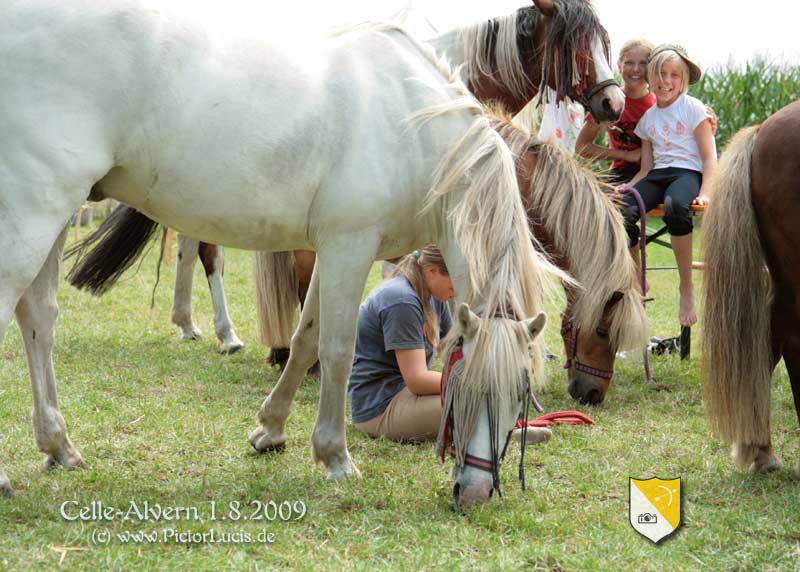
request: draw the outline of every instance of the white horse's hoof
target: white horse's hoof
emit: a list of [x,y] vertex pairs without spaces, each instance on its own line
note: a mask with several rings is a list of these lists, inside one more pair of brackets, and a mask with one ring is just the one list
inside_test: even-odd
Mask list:
[[194,328],[190,331],[184,331],[181,337],[182,341],[189,341],[198,340],[202,338],[202,333],[198,328]]
[[221,346],[220,353],[224,355],[231,355],[239,351],[244,349],[244,343],[236,337],[235,339],[228,343],[226,343]]
[[1,473],[0,474],[0,496],[7,498],[11,498],[14,497],[14,492],[9,480],[7,476]]
[[73,445],[67,440],[61,450],[56,453],[47,455],[41,469],[44,472],[52,470],[59,467],[63,467],[68,470],[72,470],[78,468],[85,468],[86,465],[81,455]]
[[264,426],[259,426],[250,433],[249,438],[250,443],[257,451],[262,452],[273,450],[281,450],[285,448],[286,437],[285,434],[281,434],[276,437],[271,436],[268,431]]
[[328,469],[327,480],[332,481],[338,481],[349,478],[354,478],[361,479],[362,477],[360,472],[350,459],[348,458],[346,463],[335,463],[330,467]]

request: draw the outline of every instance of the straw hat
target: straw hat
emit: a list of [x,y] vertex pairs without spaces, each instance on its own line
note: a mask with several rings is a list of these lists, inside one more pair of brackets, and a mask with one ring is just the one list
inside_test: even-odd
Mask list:
[[702,74],[701,68],[689,58],[687,52],[682,46],[675,44],[661,44],[653,49],[650,54],[648,61],[651,61],[659,53],[670,50],[678,54],[687,65],[689,69],[689,85],[694,84],[698,82]]

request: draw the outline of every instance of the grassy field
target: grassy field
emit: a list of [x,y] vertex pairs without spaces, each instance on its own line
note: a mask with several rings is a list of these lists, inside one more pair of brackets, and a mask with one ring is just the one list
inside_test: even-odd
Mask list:
[[[0,459],[16,489],[15,499],[0,499],[0,570],[525,570],[583,571],[592,570],[800,570],[800,485],[789,469],[767,476],[753,476],[732,467],[727,448],[711,438],[699,395],[697,352],[688,363],[669,355],[651,362],[658,385],[645,385],[640,360],[618,360],[616,379],[603,406],[585,407],[573,403],[566,393],[558,331],[558,306],[550,307],[546,338],[559,359],[549,365],[550,385],[540,396],[548,411],[579,408],[597,421],[592,427],[556,426],[552,440],[527,452],[528,491],[521,491],[515,475],[520,449],[512,444],[502,471],[503,498],[462,515],[454,513],[450,504],[449,463],[440,465],[430,444],[411,445],[371,439],[348,429],[348,445],[364,479],[332,484],[310,460],[308,443],[317,408],[318,383],[308,379],[299,392],[289,424],[287,449],[279,454],[256,454],[247,441],[258,408],[279,374],[263,364],[267,351],[257,343],[249,253],[227,250],[226,283],[232,317],[248,350],[233,356],[217,355],[209,299],[199,269],[194,300],[196,319],[206,335],[202,341],[183,344],[169,319],[175,268],[164,267],[154,309],[149,309],[156,255],[103,299],[94,298],[63,285],[55,358],[61,405],[72,439],[88,463],[85,470],[39,473],[42,456],[34,447],[30,421],[31,399],[24,353],[16,326],[12,324],[0,349]],[[679,533],[657,546],[637,534],[628,523],[628,477],[683,478],[683,523]],[[199,520],[66,520],[61,513],[62,504],[70,517],[96,500],[127,512],[132,503],[196,509]],[[773,418],[775,448],[790,466],[798,461],[798,427],[785,370],[781,365],[774,381]],[[649,276],[656,301],[649,305],[653,335],[677,336],[677,272],[655,271]],[[670,251],[650,247],[651,264],[672,264]],[[269,507],[260,520],[250,518],[260,502]],[[276,505],[290,521],[274,518]],[[695,327],[695,349],[702,330]],[[379,280],[377,264],[370,283]]]

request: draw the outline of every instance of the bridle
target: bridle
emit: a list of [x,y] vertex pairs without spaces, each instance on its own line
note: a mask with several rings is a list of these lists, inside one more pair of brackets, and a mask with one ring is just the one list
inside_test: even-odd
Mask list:
[[[486,459],[464,452],[464,465],[492,474],[492,487],[501,497],[499,471],[500,465],[505,456],[510,439],[514,429],[510,430],[507,435],[502,450],[498,455],[497,436],[499,420],[495,418],[491,394],[486,394],[486,402],[490,437],[490,459]],[[532,391],[528,373],[525,369],[525,395],[523,399],[523,406],[515,426],[522,425],[521,451],[519,469],[519,478],[522,490],[525,490],[524,460],[527,437],[529,407],[531,402],[539,412],[545,411]],[[446,392],[448,385],[451,381],[451,376],[454,366],[464,359],[463,346],[463,338],[459,338],[442,375],[440,390],[441,403],[444,410]],[[447,450],[455,457],[454,443],[452,437],[453,424],[452,409],[442,413],[447,416],[441,448],[441,462],[445,463]],[[507,314],[497,313],[495,317],[509,318]]]
[[581,85],[578,88],[578,102],[588,109],[590,108],[590,100],[598,93],[604,89],[611,86],[620,87],[615,78],[609,78],[598,83],[588,90],[583,90]]
[[[581,329],[573,324],[572,318],[562,313],[561,337],[566,341],[568,335],[567,354],[567,359],[563,369],[575,368],[578,371],[597,377],[604,379],[611,380],[614,374],[613,369],[608,370],[590,366],[581,362],[578,358],[578,337]],[[599,325],[596,332],[599,337],[607,337],[609,332]]]

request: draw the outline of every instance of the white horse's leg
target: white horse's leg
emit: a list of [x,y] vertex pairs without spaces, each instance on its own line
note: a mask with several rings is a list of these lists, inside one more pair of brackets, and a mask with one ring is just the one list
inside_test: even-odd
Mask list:
[[234,353],[245,346],[235,333],[228,311],[226,298],[223,285],[224,262],[223,247],[201,242],[199,246],[199,254],[205,270],[211,296],[214,312],[215,332],[222,345],[221,353]]
[[201,331],[194,323],[192,319],[192,290],[194,270],[198,256],[199,241],[178,232],[178,251],[176,271],[176,277],[171,322],[181,328],[183,341],[197,339],[201,336]]
[[320,284],[320,346],[321,380],[319,410],[311,441],[312,458],[317,462],[321,462],[328,468],[328,479],[340,479],[354,474],[360,476],[347,451],[345,431],[346,385],[352,368],[359,304],[368,273],[376,254],[380,238],[376,236],[360,236],[347,239],[328,241],[318,253],[316,273]]
[[[58,188],[45,188],[37,192],[20,190],[34,188],[30,181],[47,180],[48,176],[43,172],[17,179],[7,175],[13,171],[13,160],[11,167],[0,162],[0,201],[4,206],[0,210],[0,252],[3,258],[0,268],[0,343],[2,343],[6,331],[21,298],[40,274],[46,261],[52,265],[54,245],[58,240],[59,252],[64,239],[59,237],[71,215],[78,208],[85,197],[78,191],[60,194]],[[11,496],[13,492],[5,472],[0,467],[0,494]],[[44,330],[36,334],[52,340],[52,331],[43,323]],[[33,337],[20,322],[28,353],[28,336]],[[31,379],[36,388],[35,371],[31,368]],[[48,204],[41,204],[40,199],[47,196]],[[49,364],[51,359],[48,354],[45,361],[38,362]],[[42,338],[36,341],[43,349]]]
[[67,232],[66,227],[56,242],[38,275],[20,299],[16,308],[16,316],[22,335],[26,351],[33,395],[33,422],[34,436],[37,447],[47,455],[43,468],[48,469],[61,465],[70,469],[83,465],[83,460],[68,438],[66,424],[58,406],[55,374],[52,359],[52,352],[58,308],[56,297],[58,285],[60,259]]
[[257,416],[259,425],[249,436],[251,444],[259,451],[282,448],[286,441],[285,424],[291,410],[291,404],[308,368],[317,361],[319,346],[319,330],[320,332],[318,273],[313,273],[299,324],[292,338],[290,356],[277,384],[263,403]]

